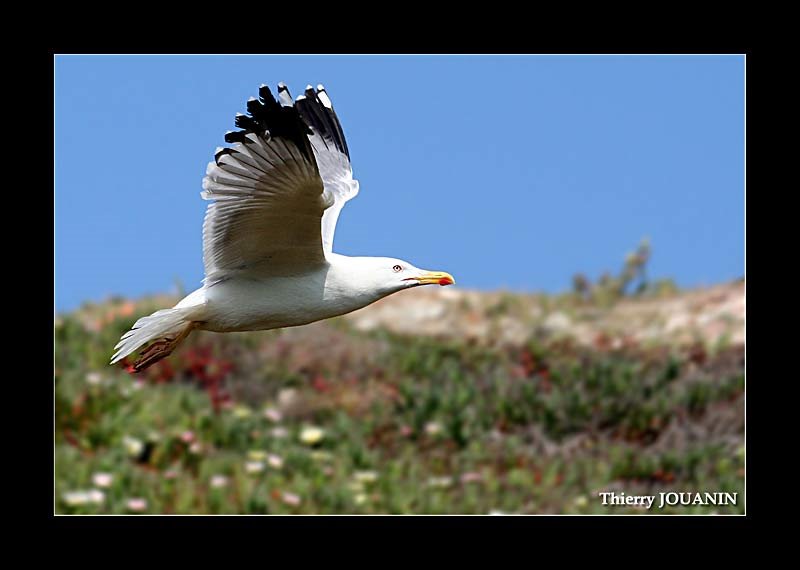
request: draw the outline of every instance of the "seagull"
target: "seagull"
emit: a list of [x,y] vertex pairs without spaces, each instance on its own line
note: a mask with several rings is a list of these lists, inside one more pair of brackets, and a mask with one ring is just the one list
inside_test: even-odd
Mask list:
[[194,329],[221,332],[256,331],[303,325],[358,310],[398,291],[427,284],[452,285],[455,279],[447,272],[422,270],[403,260],[386,257],[353,257],[332,252],[336,224],[344,204],[359,193],[359,182],[353,178],[349,150],[337,116],[324,86],[307,86],[303,94],[293,100],[285,83],[279,83],[277,100],[266,85],[260,85],[258,98],[251,97],[247,103],[247,114],[236,114],[235,125],[239,130],[226,132],[225,141],[232,146],[217,149],[206,171],[201,196],[209,201],[203,225],[203,256],[205,275],[202,286],[171,307],[140,318],[118,343],[110,364],[120,362],[145,344],[150,343],[128,369],[137,373],[169,355]]

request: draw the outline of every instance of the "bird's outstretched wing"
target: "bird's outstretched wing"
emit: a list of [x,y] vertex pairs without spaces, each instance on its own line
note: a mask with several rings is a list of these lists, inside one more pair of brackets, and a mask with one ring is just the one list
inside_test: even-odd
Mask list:
[[258,99],[252,98],[247,103],[248,115],[237,114],[236,126],[243,130],[227,133],[225,139],[233,147],[217,149],[214,162],[209,163],[203,183],[203,198],[214,201],[207,209],[203,230],[206,283],[212,284],[235,274],[270,275],[288,275],[305,271],[325,260],[325,255],[330,254],[338,215],[345,202],[358,194],[358,182],[353,179],[348,150],[340,124],[322,85],[315,91],[310,85],[295,103],[284,84],[279,84],[277,102],[267,86],[261,86]]
[[330,99],[322,85],[318,85],[316,90],[309,84],[304,93],[297,98],[295,105],[303,119],[312,131],[311,141],[320,174],[324,183],[326,195],[332,199],[333,203],[325,212],[322,219],[322,240],[325,253],[331,254],[336,224],[341,210],[346,202],[356,196],[359,190],[359,182],[353,179],[349,153],[343,131]]
[[276,101],[267,85],[259,88],[259,99],[251,98],[247,105],[248,115],[238,114],[235,122],[240,131],[226,133],[225,139],[232,147],[216,149],[214,162],[209,163],[203,183],[203,198],[214,201],[207,208],[203,231],[206,284],[213,284],[234,274],[271,275],[287,275],[305,271],[325,260],[320,229],[324,211],[335,203],[334,199],[326,193],[309,137],[312,133],[300,116],[286,87],[280,83],[278,91],[280,102]]

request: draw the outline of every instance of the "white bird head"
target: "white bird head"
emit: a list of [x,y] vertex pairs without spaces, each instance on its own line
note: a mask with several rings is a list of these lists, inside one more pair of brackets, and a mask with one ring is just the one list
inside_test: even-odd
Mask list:
[[414,287],[429,284],[434,284],[443,286],[456,284],[454,278],[447,272],[420,269],[405,261],[391,258],[378,258],[380,261],[380,270],[387,282],[391,283],[400,289]]
[[352,257],[347,259],[349,274],[349,281],[358,283],[361,288],[375,292],[382,296],[388,295],[404,289],[425,285],[433,284],[443,286],[455,284],[453,276],[446,272],[420,269],[408,262],[400,259],[384,257]]

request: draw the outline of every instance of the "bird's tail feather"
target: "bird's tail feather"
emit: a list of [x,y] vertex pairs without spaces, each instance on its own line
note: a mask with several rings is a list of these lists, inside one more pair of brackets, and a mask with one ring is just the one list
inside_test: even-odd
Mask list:
[[136,321],[131,330],[125,333],[115,347],[117,351],[113,356],[110,364],[115,364],[148,342],[163,339],[158,352],[149,355],[144,353],[134,366],[137,371],[141,370],[168,355],[191,331],[196,326],[187,316],[188,310],[180,308],[172,308],[157,311]]

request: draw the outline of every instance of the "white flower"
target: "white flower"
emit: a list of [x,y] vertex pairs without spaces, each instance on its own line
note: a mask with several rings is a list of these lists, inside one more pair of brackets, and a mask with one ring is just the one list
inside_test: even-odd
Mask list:
[[281,469],[283,466],[283,460],[280,456],[273,454],[269,454],[267,457],[267,461],[270,467],[277,469]]
[[574,501],[575,506],[580,508],[584,507],[588,505],[588,500],[586,496],[583,495],[577,496]]
[[265,464],[260,461],[249,461],[245,463],[245,471],[249,474],[253,474],[258,473],[264,470]]
[[481,473],[475,472],[469,472],[461,474],[460,481],[463,483],[467,483],[478,482],[482,481],[483,477],[482,477]]
[[285,439],[288,435],[288,431],[285,427],[281,426],[277,426],[270,431],[271,436],[276,439]]
[[62,497],[65,503],[70,506],[78,506],[87,504],[89,499],[88,492],[84,491],[73,491],[71,492],[67,492],[62,495]]
[[304,428],[301,432],[300,437],[301,442],[309,445],[313,445],[317,443],[323,439],[326,433],[321,428],[310,426]]
[[428,486],[439,488],[446,488],[451,486],[453,482],[452,477],[446,476],[440,477],[432,477],[428,479]]
[[281,422],[282,417],[280,411],[273,407],[266,407],[263,413],[264,417],[275,423]]
[[203,448],[202,444],[199,442],[195,442],[190,445],[189,450],[190,454],[198,455],[202,452]]
[[111,486],[113,479],[113,474],[99,472],[94,474],[92,478],[93,484],[97,487],[103,488],[107,488]]
[[88,491],[81,490],[63,493],[62,497],[65,503],[70,506],[79,506],[91,504],[101,504],[105,498],[105,494],[101,491],[97,489],[92,489]]
[[428,422],[425,426],[425,432],[429,435],[433,436],[439,434],[442,430],[442,425],[437,422]]
[[88,492],[89,498],[89,503],[94,504],[102,504],[105,499],[105,493],[98,489],[93,489]]
[[134,457],[138,457],[142,452],[144,448],[144,443],[140,440],[136,438],[125,436],[123,439],[123,444],[129,456]]
[[244,406],[236,406],[233,410],[233,415],[238,418],[242,419],[251,416],[252,412],[248,407]]
[[353,476],[356,481],[362,483],[372,483],[376,481],[378,477],[377,472],[373,471],[356,471]]
[[190,443],[194,441],[195,440],[195,436],[194,432],[190,430],[185,430],[187,431],[182,432],[180,436],[181,441],[185,443]]
[[264,461],[267,457],[267,452],[260,450],[249,450],[247,456],[249,460],[255,462],[259,462]]
[[354,501],[357,505],[361,505],[367,502],[367,495],[363,493],[360,493],[356,495],[355,494]]
[[126,501],[126,506],[130,511],[137,512],[144,512],[147,508],[147,500],[143,498],[131,498]]
[[91,385],[97,385],[101,384],[103,379],[101,374],[98,372],[89,372],[86,377],[86,381]]
[[319,462],[325,462],[329,461],[333,459],[333,455],[329,452],[321,450],[310,451],[310,456],[312,460]]
[[292,407],[298,402],[299,398],[299,391],[295,388],[286,388],[279,391],[277,398],[277,402],[279,407],[284,410],[288,409]]
[[222,488],[227,486],[229,481],[228,477],[221,475],[213,475],[210,480],[210,486],[213,488]]
[[299,505],[302,499],[298,495],[291,493],[285,491],[282,495],[282,499],[284,503],[288,505],[295,506]]

